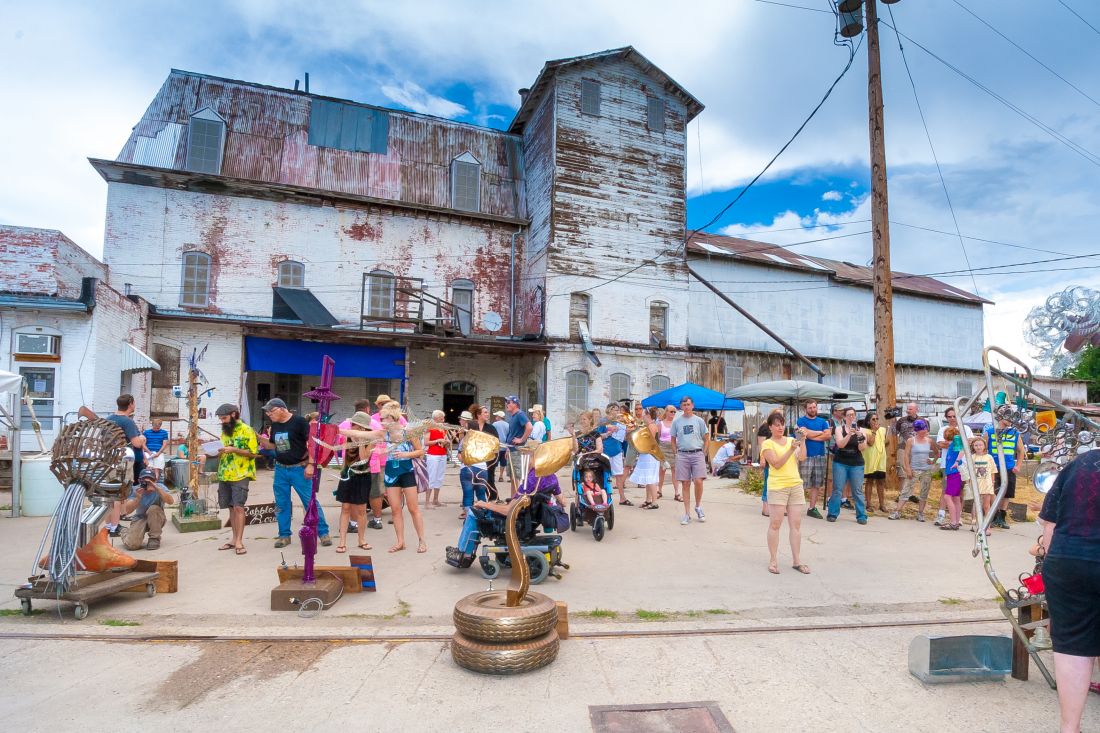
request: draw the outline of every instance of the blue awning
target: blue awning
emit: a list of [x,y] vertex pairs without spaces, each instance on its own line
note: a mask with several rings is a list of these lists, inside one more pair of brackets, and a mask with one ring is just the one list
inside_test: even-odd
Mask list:
[[739,400],[727,397],[721,393],[690,382],[669,388],[650,396],[642,400],[643,407],[663,407],[667,405],[679,406],[680,400],[684,397],[691,397],[695,410],[744,410],[744,404]]
[[404,368],[405,350],[400,348],[347,344],[324,343],[309,341],[274,339],[245,336],[246,371],[262,371],[286,374],[320,375],[323,356],[328,355],[336,362],[335,372],[337,377],[354,377],[388,379],[403,379],[405,374]]

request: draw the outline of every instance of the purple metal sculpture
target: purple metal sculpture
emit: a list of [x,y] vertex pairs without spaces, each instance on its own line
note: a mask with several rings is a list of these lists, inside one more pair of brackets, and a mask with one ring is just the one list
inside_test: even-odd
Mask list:
[[330,422],[330,407],[332,402],[340,399],[331,389],[333,381],[335,362],[330,356],[324,355],[320,385],[303,395],[317,402],[319,414],[316,422],[310,425],[309,453],[315,463],[312,479],[311,496],[299,534],[304,558],[303,583],[315,583],[314,564],[317,547],[318,507],[317,500],[322,467],[332,456],[332,451],[315,442],[315,437],[331,445],[336,443],[337,425]]

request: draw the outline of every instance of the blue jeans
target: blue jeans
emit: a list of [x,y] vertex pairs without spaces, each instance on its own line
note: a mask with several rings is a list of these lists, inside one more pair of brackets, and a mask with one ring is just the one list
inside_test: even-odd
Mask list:
[[463,466],[459,476],[462,492],[462,506],[467,509],[473,505],[475,497],[479,500],[486,500],[487,473],[485,469]]
[[833,471],[833,488],[828,505],[828,516],[839,516],[843,490],[846,483],[850,483],[852,496],[855,503],[857,520],[866,518],[866,507],[863,489],[864,465],[851,466],[834,461],[832,465]]
[[477,528],[477,517],[473,511],[468,512],[463,525],[457,545],[457,548],[465,554],[470,555],[476,552],[480,542],[481,536]]
[[763,480],[762,501],[766,506],[767,502],[767,488],[769,472],[769,464],[765,463],[763,473]]
[[[291,487],[296,492],[302,502],[304,508],[308,507],[312,489],[312,479],[304,476],[304,466],[288,467],[276,464],[274,473],[273,488],[277,512],[278,533],[280,537],[291,537],[292,506]],[[319,537],[329,535],[329,529],[322,509],[318,501],[318,522],[317,533]]]

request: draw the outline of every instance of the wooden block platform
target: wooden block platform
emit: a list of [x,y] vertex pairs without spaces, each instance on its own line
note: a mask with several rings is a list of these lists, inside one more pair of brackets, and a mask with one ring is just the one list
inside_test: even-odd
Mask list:
[[203,531],[217,530],[222,528],[220,519],[216,516],[208,516],[180,518],[177,512],[172,514],[172,523],[180,533],[185,533]]
[[151,585],[155,594],[155,583],[158,578],[157,572],[144,572],[129,570],[120,572],[105,572],[80,575],[76,578],[68,591],[59,595],[53,583],[42,578],[29,588],[17,588],[13,594],[22,600],[24,613],[29,614],[31,609],[30,600],[63,600],[76,604],[75,617],[79,620],[86,617],[89,603],[126,590],[135,585],[139,585],[143,588]]
[[[172,560],[159,560],[155,561],[138,559],[132,570],[142,572],[155,572],[158,576],[155,582],[156,593],[176,593],[178,589],[178,561]],[[126,589],[127,592],[147,592],[143,582]]]
[[[362,586],[359,567],[335,566],[315,566],[315,577],[319,581],[324,577],[335,575],[339,578],[343,586],[343,593],[358,593],[362,591]],[[278,576],[281,583],[291,580],[300,580],[304,571],[300,568],[277,568]]]
[[302,602],[311,598],[318,598],[327,607],[340,598],[343,592],[343,586],[341,578],[325,573],[318,572],[316,582],[307,585],[299,579],[287,579],[271,591],[271,611],[298,611]]

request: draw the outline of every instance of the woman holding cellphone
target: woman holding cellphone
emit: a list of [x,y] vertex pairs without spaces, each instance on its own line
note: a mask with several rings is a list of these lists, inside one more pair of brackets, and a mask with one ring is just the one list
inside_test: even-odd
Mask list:
[[778,563],[779,535],[784,516],[787,517],[793,569],[803,574],[809,574],[811,569],[800,561],[801,526],[806,500],[798,464],[806,458],[805,439],[806,429],[798,428],[796,439],[785,435],[785,418],[778,410],[768,417],[767,423],[772,435],[763,442],[761,455],[768,467],[768,488],[769,526],[767,532],[767,540],[770,557],[768,569],[771,574],[779,574]]

